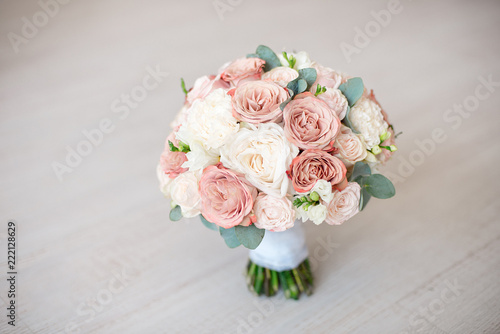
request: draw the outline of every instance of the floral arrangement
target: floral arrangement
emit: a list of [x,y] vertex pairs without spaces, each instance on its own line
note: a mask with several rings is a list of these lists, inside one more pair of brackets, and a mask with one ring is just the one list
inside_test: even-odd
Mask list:
[[[348,76],[312,61],[306,52],[275,54],[270,48],[260,45],[254,53],[223,65],[215,75],[199,77],[189,91],[180,79],[185,96],[185,103],[172,125],[173,130],[168,136],[157,170],[161,191],[171,202],[170,220],[176,221],[184,217],[199,217],[207,227],[218,231],[230,248],[241,245],[256,250],[266,233],[283,232],[293,228],[297,220],[339,225],[350,219],[365,207],[371,197],[390,198],[396,193],[391,182],[381,174],[372,173],[372,169],[384,162],[396,151],[394,130],[386,114],[372,92],[367,90],[360,78]],[[287,297],[298,298],[299,292],[311,292],[312,277],[306,257],[296,268],[280,271],[270,269],[250,261],[247,274],[250,288],[258,294],[273,295],[282,286]]]

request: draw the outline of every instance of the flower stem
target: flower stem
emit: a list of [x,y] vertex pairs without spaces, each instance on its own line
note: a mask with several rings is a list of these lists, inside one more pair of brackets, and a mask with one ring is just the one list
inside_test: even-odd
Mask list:
[[250,260],[247,266],[246,275],[247,284],[250,291],[258,295],[274,296],[278,292],[281,287],[287,299],[299,299],[301,294],[311,295],[313,290],[313,280],[308,260],[306,259],[297,267],[292,269],[279,272],[271,269],[259,266]]

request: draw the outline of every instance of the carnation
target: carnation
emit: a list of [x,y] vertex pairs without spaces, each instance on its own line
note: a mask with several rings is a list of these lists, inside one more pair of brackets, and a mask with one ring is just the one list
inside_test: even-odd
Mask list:
[[371,149],[375,146],[380,144],[380,136],[387,131],[388,125],[384,118],[379,105],[368,98],[363,96],[354,104],[349,114],[349,119],[354,128],[359,132],[360,132],[365,142],[368,149]]
[[199,143],[207,151],[220,148],[228,137],[239,130],[239,125],[237,120],[233,117],[232,112],[231,98],[224,89],[218,88],[211,93],[203,100],[196,100],[186,113],[188,113],[187,120],[182,124],[177,133],[176,138],[190,145],[194,143]]

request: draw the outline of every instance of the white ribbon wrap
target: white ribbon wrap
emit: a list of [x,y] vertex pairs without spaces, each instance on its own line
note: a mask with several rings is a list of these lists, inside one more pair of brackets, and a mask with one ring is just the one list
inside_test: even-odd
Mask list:
[[282,232],[274,232],[266,231],[263,239],[260,245],[254,250],[250,250],[249,256],[252,262],[262,267],[277,271],[281,271],[290,270],[295,268],[308,257],[308,252],[306,244],[304,230],[300,221],[296,221],[294,227]]

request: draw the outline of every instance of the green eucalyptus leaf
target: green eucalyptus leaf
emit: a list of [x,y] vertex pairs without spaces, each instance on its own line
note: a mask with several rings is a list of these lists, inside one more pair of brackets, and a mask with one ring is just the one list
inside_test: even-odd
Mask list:
[[277,67],[281,66],[281,62],[275,53],[268,47],[263,45],[259,45],[257,48],[256,53],[258,57],[266,61],[266,63],[264,69],[265,72],[269,71],[274,68]]
[[365,208],[369,201],[371,197],[371,196],[366,189],[367,188],[362,187],[361,191],[360,202],[360,206],[359,210],[361,211]]
[[362,95],[364,91],[364,85],[362,79],[358,77],[353,78],[347,80],[347,81],[339,86],[339,88],[346,98],[347,98],[349,106],[352,107],[358,100]]
[[382,199],[392,198],[395,194],[395,189],[391,181],[384,176],[380,174],[371,174],[373,175],[364,178],[363,182],[367,192],[374,197]]
[[266,230],[257,228],[254,224],[247,226],[243,226],[239,225],[235,226],[235,232],[236,236],[243,246],[250,249],[254,249],[258,247],[262,240]]
[[260,56],[255,53],[249,53],[251,54],[247,54],[246,57],[247,58],[260,58],[258,57]]
[[293,96],[293,92],[292,92],[290,97],[280,104],[280,109],[283,111],[287,104],[292,100]]
[[170,211],[169,217],[171,221],[178,221],[183,218],[182,214],[181,207],[177,205]]
[[230,229],[225,229],[221,227],[219,227],[220,234],[224,239],[227,246],[231,248],[235,248],[241,245],[241,243],[236,236],[235,231],[235,227],[229,228]]
[[291,81],[287,84],[287,88],[293,91],[293,94],[294,96],[299,94],[303,92],[307,89],[307,81],[303,79],[300,77],[297,78]]
[[309,90],[317,79],[317,71],[313,68],[305,68],[299,70],[299,77],[305,80],[307,84],[306,90]]
[[365,163],[360,161],[355,163],[352,174],[351,173],[350,179],[351,181],[356,179],[359,176],[367,176],[371,175],[371,170],[368,164]]
[[218,230],[218,226],[216,224],[209,222],[204,216],[200,214],[199,216],[201,221],[205,227],[209,228],[209,229],[217,231]]

